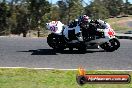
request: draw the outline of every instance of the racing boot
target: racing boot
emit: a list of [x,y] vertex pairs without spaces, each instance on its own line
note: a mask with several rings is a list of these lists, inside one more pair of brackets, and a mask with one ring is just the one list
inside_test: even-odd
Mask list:
[[83,40],[82,33],[80,32],[76,34],[76,36],[79,42],[83,42]]

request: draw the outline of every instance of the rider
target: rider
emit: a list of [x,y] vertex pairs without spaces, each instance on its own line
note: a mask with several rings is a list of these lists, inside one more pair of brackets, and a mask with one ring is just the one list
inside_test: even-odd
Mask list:
[[[71,30],[69,31],[75,30],[74,36],[75,35],[77,37],[78,41],[83,41],[82,33],[81,29],[86,26],[89,22],[89,17],[86,15],[82,15],[84,16],[81,16],[77,19],[76,19],[68,25],[68,30]],[[70,38],[71,37],[67,36],[66,37],[70,39]],[[67,35],[69,35],[70,34],[68,31]],[[73,34],[70,35],[73,36]]]

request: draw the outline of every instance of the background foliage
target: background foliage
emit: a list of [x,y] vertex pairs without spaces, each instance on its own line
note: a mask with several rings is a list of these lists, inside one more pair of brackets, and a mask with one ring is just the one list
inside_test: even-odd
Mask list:
[[45,23],[52,20],[59,20],[63,22],[65,24],[67,24],[74,19],[80,16],[81,15],[85,14],[91,17],[91,19],[106,19],[110,17],[114,17],[122,15],[122,16],[127,15],[132,15],[132,4],[126,0],[124,3],[123,0],[90,0],[92,1],[88,4],[86,3],[82,0],[58,0],[55,5],[46,0],[5,0],[1,0],[0,3],[0,35],[19,34],[21,34],[22,33],[25,38],[27,33],[30,30],[34,30],[38,31],[45,30]]

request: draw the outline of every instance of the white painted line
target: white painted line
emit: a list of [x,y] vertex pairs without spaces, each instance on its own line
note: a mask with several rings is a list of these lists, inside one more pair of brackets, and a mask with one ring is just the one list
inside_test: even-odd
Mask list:
[[27,68],[25,67],[0,67],[1,68],[12,68],[10,69],[19,68]]
[[[34,68],[22,67],[0,67],[1,68],[13,69],[17,68],[15,69],[19,68],[30,69],[43,70],[60,70],[65,71],[72,70],[70,71],[74,70],[75,71],[79,69],[63,69],[51,68]],[[87,70],[86,68],[86,71],[132,71],[132,70]]]
[[63,69],[51,68],[34,68],[22,67],[0,67],[1,68],[13,69],[17,68],[15,69],[20,68],[30,69],[43,70],[79,70],[77,69]]
[[28,68],[30,69],[34,69],[47,70],[79,70],[77,69],[62,69],[50,68]]

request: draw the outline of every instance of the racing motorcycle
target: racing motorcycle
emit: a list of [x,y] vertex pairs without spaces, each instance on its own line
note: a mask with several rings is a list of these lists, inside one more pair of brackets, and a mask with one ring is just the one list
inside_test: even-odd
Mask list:
[[[88,25],[88,29],[86,26],[86,28],[82,28],[81,35],[82,33],[83,41],[78,41],[77,36],[78,35],[75,35],[76,30],[70,30],[69,26],[63,24],[59,21],[51,21],[53,22],[46,23],[47,28],[51,31],[51,35],[50,33],[47,38],[47,42],[49,46],[56,50],[63,50],[67,48],[69,48],[69,50],[73,50],[73,48],[75,48],[82,52],[84,52],[89,48],[87,47],[92,47],[96,46],[100,47],[106,51],[108,52],[112,52],[116,50],[120,47],[120,43],[118,39],[115,37],[115,33],[113,29],[112,28],[106,29],[97,29],[97,25],[96,27],[95,25],[91,23],[92,24]],[[66,37],[67,35],[68,34],[69,39]],[[96,32],[95,30],[96,28]]]

